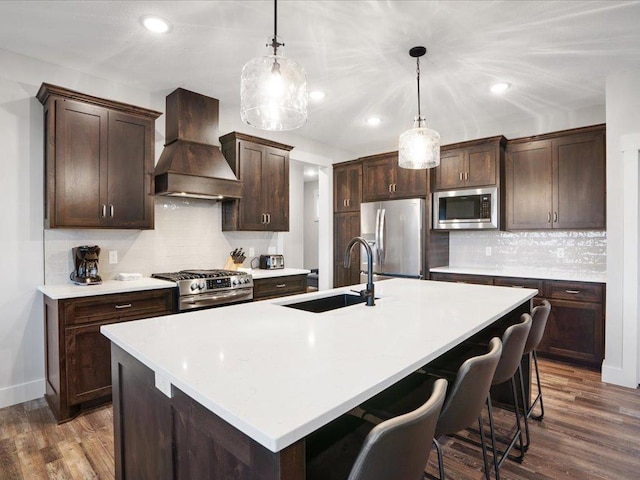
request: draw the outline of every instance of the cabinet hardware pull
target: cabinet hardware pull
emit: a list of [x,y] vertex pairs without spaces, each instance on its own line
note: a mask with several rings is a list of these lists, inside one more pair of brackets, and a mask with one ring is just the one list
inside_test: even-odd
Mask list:
[[397,192],[397,184],[394,183],[393,186],[393,191],[396,192]]
[[118,309],[131,308],[132,306],[132,304],[128,303],[130,304],[126,304],[116,305],[115,308]]
[[579,294],[580,292],[580,290],[565,290],[566,293],[573,294]]
[[351,202],[350,199],[347,199],[347,206],[349,207],[351,206]]
[[547,222],[550,223],[551,221],[551,212],[548,212],[548,218]]
[[267,215],[267,223],[270,224],[271,222],[271,216],[269,212]]
[[112,219],[114,216],[114,207],[111,203],[109,206],[110,216]]
[[347,199],[343,200],[343,207],[346,207],[347,205],[347,200],[345,200]]
[[463,179],[463,173],[461,172],[459,172],[459,181],[462,181]]
[[276,286],[277,288],[281,288],[286,287],[286,284],[277,284]]
[[266,224],[266,214],[263,213],[262,215],[262,219],[261,223],[264,224]]
[[392,184],[389,184],[388,187],[389,194],[390,193],[392,192]]
[[465,172],[465,180],[468,180],[469,178],[469,172]]
[[558,221],[558,213],[556,212],[554,212],[554,223],[557,223]]
[[512,285],[512,288],[524,288],[524,286],[520,285]]
[[106,216],[106,206],[104,203],[101,208],[101,218],[105,218]]

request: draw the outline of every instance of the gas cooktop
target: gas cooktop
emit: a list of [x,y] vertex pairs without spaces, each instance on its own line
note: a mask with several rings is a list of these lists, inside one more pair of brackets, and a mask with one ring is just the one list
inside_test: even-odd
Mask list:
[[152,277],[176,282],[184,280],[189,280],[226,277],[248,275],[246,272],[240,271],[217,269],[208,270],[202,269],[194,269],[192,270],[185,270],[177,272],[163,273],[158,273],[152,274]]

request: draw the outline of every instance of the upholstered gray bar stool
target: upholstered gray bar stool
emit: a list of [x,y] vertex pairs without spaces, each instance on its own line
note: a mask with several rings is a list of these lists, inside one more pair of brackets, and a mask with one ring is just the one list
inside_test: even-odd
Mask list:
[[[508,327],[501,338],[503,347],[501,356],[492,381],[492,386],[499,385],[510,381],[514,404],[514,411],[516,419],[516,427],[513,436],[506,441],[507,446],[503,452],[498,452],[494,422],[491,394],[488,395],[487,400],[491,439],[496,480],[500,478],[499,470],[517,442],[520,454],[515,460],[522,461],[525,453],[524,442],[520,420],[520,411],[515,377],[516,373],[520,373],[520,383],[522,388],[522,373],[520,369],[520,364],[523,354],[525,345],[531,328],[532,320],[530,315],[526,313],[520,316],[521,322]],[[523,404],[523,414],[526,415],[526,408]]]
[[[537,388],[537,393],[536,397],[526,412],[525,418],[525,431],[526,437],[525,450],[529,448],[530,440],[528,425],[528,418],[532,418],[539,421],[543,419],[544,415],[544,409],[538,363],[536,350],[543,337],[547,322],[551,309],[551,305],[547,300],[543,300],[541,305],[537,306],[531,310],[532,324],[525,346],[523,356],[529,355],[533,360],[535,369]],[[525,392],[522,375],[520,375],[523,403],[526,407]],[[533,410],[539,402],[541,415],[533,415]]]
[[[447,387],[447,380],[440,379],[433,384],[432,392],[426,402],[413,411],[387,420],[377,425],[373,425],[365,420],[346,415],[319,431],[317,435],[311,435],[307,442],[307,479],[320,480],[390,480],[419,480],[423,478],[430,451],[425,445],[431,445],[440,412],[444,401]],[[336,432],[347,432],[336,438]],[[350,472],[344,468],[351,464]],[[361,437],[367,431],[363,442]]]
[[[482,417],[482,413],[502,351],[501,341],[496,337],[491,340],[486,353],[466,359],[449,379],[452,384],[439,417],[433,442],[437,450],[440,480],[446,479],[441,446],[437,439],[444,435],[452,435],[467,428],[477,421],[479,427],[484,464],[485,478],[490,480],[490,471]],[[432,374],[414,373],[409,378],[363,404],[362,408],[366,411],[364,419],[386,418],[410,410],[427,396],[433,382],[439,381]]]

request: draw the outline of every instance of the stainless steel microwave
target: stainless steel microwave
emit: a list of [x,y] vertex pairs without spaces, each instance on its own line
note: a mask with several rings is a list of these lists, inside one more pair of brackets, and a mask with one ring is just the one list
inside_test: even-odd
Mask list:
[[498,217],[499,205],[498,188],[487,188],[469,189],[438,192],[433,193],[433,228],[443,230],[470,229],[499,229]]

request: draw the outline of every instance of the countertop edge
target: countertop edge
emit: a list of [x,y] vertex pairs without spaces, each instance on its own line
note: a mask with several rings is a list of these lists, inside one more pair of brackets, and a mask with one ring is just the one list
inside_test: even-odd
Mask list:
[[512,277],[543,280],[570,281],[607,284],[606,273],[570,272],[543,271],[537,270],[526,270],[528,269],[517,270],[489,269],[474,267],[444,266],[446,267],[435,267],[430,269],[430,273],[443,273],[490,276],[501,277]]
[[176,288],[176,283],[163,280],[148,278],[144,278],[139,280],[128,281],[106,280],[102,284],[96,285],[79,286],[74,284],[52,285],[41,285],[36,288],[46,296],[54,300],[89,297],[94,296],[159,289]]

